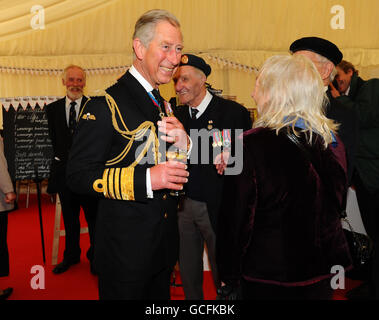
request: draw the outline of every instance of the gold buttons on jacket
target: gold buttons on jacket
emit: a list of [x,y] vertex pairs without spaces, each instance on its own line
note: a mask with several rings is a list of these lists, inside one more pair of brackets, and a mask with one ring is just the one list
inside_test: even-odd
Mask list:
[[164,215],[165,220],[166,218],[167,220],[168,215],[166,212]]

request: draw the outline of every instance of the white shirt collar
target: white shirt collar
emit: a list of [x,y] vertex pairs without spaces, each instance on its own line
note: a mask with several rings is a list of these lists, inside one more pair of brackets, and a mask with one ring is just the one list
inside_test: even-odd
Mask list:
[[344,95],[348,96],[350,91],[351,86],[349,86],[345,92]]
[[147,92],[151,92],[154,88],[152,86],[140,73],[135,67],[133,64],[129,70],[130,74],[134,76],[138,82],[142,85]]
[[[69,108],[72,101],[66,94],[66,109],[67,107]],[[83,96],[81,97],[76,100],[75,99],[76,104],[76,108],[78,107],[80,108],[81,103]]]
[[[66,96],[65,102],[66,108],[65,107],[66,115],[66,120],[68,126],[69,124],[69,117],[71,105],[70,105],[72,101],[69,97]],[[83,96],[76,100],[75,99],[76,105],[75,104],[76,115],[77,119],[78,119],[80,108]]]
[[[210,91],[206,90],[206,94],[201,103],[195,108],[199,111],[196,116],[197,119],[204,113],[209,104],[213,97],[209,92]],[[190,117],[191,115],[191,110],[189,109]]]

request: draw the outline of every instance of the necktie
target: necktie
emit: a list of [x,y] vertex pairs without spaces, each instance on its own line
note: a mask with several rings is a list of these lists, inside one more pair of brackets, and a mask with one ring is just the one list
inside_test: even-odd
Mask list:
[[69,129],[71,134],[73,134],[75,130],[76,124],[76,111],[75,109],[76,103],[77,102],[73,101],[69,104],[71,105],[69,115]]
[[196,118],[196,116],[199,111],[200,110],[198,110],[195,108],[191,108],[191,117],[194,121]]
[[152,92],[152,93],[158,102],[158,103],[161,108],[163,104],[163,100],[164,100],[161,96],[158,90],[157,89],[153,89]]
[[156,101],[156,102],[152,99],[154,103],[154,104],[158,103],[157,105],[161,119],[162,118],[166,116],[164,108],[161,107],[164,107],[164,100],[161,96],[158,90],[157,89],[153,89],[151,92],[154,97]]

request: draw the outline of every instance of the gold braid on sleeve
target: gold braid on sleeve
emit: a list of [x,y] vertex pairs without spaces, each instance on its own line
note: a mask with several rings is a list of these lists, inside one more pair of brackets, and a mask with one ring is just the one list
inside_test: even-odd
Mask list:
[[109,168],[105,169],[103,174],[103,178],[95,181],[93,185],[94,190],[100,193],[103,193],[104,197],[109,199],[126,200],[135,200],[134,189],[134,167],[128,167],[126,168]]

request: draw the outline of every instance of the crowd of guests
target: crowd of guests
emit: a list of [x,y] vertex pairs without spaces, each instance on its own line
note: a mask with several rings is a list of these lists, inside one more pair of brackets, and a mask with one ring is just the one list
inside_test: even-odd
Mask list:
[[[203,300],[203,252],[206,245],[214,283],[220,299],[332,299],[332,267],[341,266],[347,271],[352,268],[351,256],[341,223],[341,213],[346,209],[346,194],[350,186],[355,188],[362,217],[368,234],[378,248],[379,176],[378,111],[379,102],[378,79],[362,80],[352,64],[342,60],[343,55],[336,45],[325,39],[314,37],[301,38],[290,44],[291,55],[274,56],[267,60],[259,71],[252,96],[258,108],[258,118],[252,123],[249,113],[242,105],[209,93],[206,80],[213,70],[200,56],[183,53],[183,39],[178,19],[166,10],[151,10],[142,15],[136,23],[133,38],[134,61],[132,67],[101,96],[88,98],[82,95],[86,81],[85,70],[73,64],[65,69],[63,83],[66,87],[66,97],[47,106],[49,130],[54,152],[48,192],[60,194],[66,237],[64,257],[52,272],[61,274],[80,261],[79,238],[80,234],[79,213],[83,207],[89,228],[91,245],[86,257],[91,261],[91,272],[99,277],[99,299],[170,299],[170,278],[178,261],[186,299]],[[367,298],[378,298],[378,256],[374,249],[367,285]],[[172,106],[160,96],[159,86],[173,80],[180,107]],[[172,149],[183,157],[166,161],[166,152]],[[239,171],[228,174],[230,167],[238,166],[238,157],[242,163]],[[185,191],[181,197],[172,196],[170,190]],[[10,191],[1,189],[7,201]]]

